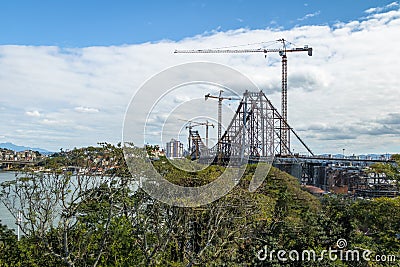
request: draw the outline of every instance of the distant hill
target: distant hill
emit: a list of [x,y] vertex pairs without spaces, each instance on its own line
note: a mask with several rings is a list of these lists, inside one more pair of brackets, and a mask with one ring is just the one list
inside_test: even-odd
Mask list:
[[39,148],[35,148],[23,146],[16,145],[12,143],[8,142],[4,143],[0,143],[0,148],[3,148],[19,152],[22,151],[28,150],[37,151],[42,154],[49,154],[53,152],[43,149]]

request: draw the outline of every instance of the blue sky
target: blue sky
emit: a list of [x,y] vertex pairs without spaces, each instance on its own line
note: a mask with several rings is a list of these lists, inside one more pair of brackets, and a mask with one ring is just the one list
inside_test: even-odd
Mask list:
[[288,29],[298,25],[332,25],[339,21],[346,22],[365,15],[364,11],[372,8],[389,4],[394,1],[362,0],[347,1],[345,0],[327,1],[314,0],[310,1],[259,1],[248,1],[240,0],[224,1],[220,0],[214,1],[134,1],[78,0],[62,1],[42,0],[38,1],[2,0],[0,4],[0,23],[1,27],[0,44],[33,45],[54,45],[62,47],[80,47],[106,45],[137,44],[147,42],[153,42],[165,39],[176,41],[199,34],[243,28],[255,29],[274,28]]
[[[73,0],[69,1],[5,1],[0,1],[0,143],[7,142],[55,151],[68,148],[92,145],[104,141],[114,143],[121,142],[125,113],[132,97],[146,80],[169,67],[196,61],[214,62],[231,67],[248,77],[264,92],[276,107],[280,108],[281,68],[279,55],[271,54],[266,58],[262,55],[236,54],[173,54],[174,49],[198,49],[253,44],[252,48],[260,48],[261,43],[284,38],[298,46],[309,45],[315,50],[312,57],[299,53],[291,53],[288,60],[288,122],[315,153],[341,153],[344,147],[347,154],[400,152],[400,130],[398,57],[400,58],[400,39],[400,6],[398,1],[355,0],[351,1],[286,1],[284,5],[279,1],[132,1]],[[216,117],[215,102],[200,103],[177,115],[182,120],[206,114]],[[191,100],[191,93],[167,96],[168,102],[180,105]],[[162,125],[171,115],[163,112],[153,118],[154,125]],[[171,125],[171,137],[183,127],[183,122],[176,119]],[[146,116],[138,107],[135,124],[140,125]],[[133,135],[140,140],[144,132],[138,126]],[[211,91],[199,87],[197,93],[202,96]],[[231,117],[225,112],[223,124],[228,124]],[[156,93],[162,93],[168,90],[161,85]],[[301,147],[296,147],[296,152],[304,152]],[[209,135],[215,138],[215,131]],[[145,101],[156,101],[150,98]]]

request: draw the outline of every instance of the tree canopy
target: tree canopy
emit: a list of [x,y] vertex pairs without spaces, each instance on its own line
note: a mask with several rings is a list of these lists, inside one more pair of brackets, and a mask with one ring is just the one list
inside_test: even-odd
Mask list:
[[[297,179],[273,167],[262,185],[254,192],[249,192],[248,187],[257,165],[248,165],[244,175],[237,186],[224,197],[210,204],[194,208],[186,208],[170,206],[149,197],[130,175],[125,164],[121,148],[105,144],[98,148],[76,149],[70,154],[57,155],[63,159],[47,162],[57,170],[61,165],[98,164],[88,159],[97,153],[114,160],[119,167],[101,175],[92,173],[75,174],[65,171],[61,172],[39,173],[31,172],[19,173],[16,179],[2,184],[0,198],[12,212],[21,211],[23,216],[21,227],[24,234],[19,242],[11,230],[0,224],[0,266],[283,266],[386,266],[377,262],[362,262],[332,261],[327,258],[321,261],[285,262],[276,259],[266,262],[257,258],[257,252],[266,247],[271,250],[314,250],[318,253],[336,246],[339,239],[347,240],[347,249],[361,248],[371,250],[375,254],[395,255],[400,262],[400,198],[383,198],[371,200],[357,200],[336,196],[316,197],[302,190]],[[208,183],[224,171],[223,167],[213,166],[196,173],[182,172],[166,160],[154,161],[154,166],[172,182],[186,186],[197,186]]]

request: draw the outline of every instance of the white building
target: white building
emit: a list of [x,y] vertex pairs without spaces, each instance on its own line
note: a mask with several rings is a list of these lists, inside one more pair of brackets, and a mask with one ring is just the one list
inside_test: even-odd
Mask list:
[[179,140],[171,139],[171,141],[166,143],[166,157],[169,158],[182,158],[184,152],[183,145]]

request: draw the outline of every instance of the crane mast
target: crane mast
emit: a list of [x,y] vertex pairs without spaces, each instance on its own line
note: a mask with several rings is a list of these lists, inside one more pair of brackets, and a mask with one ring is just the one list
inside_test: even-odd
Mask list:
[[287,113],[287,66],[286,45],[285,41],[283,38],[278,40],[278,41],[282,42],[283,46],[284,52],[279,52],[279,53],[282,58],[282,85],[281,91],[282,89],[281,96],[281,109],[283,121],[280,127],[280,137],[281,135],[280,151],[281,155],[287,155],[291,152],[287,150],[290,149],[290,141],[289,128],[287,122],[288,118]]
[[289,132],[290,130],[287,123],[288,116],[287,115],[287,57],[286,53],[291,52],[308,52],[308,56],[312,56],[313,49],[307,46],[287,49],[286,46],[286,40],[282,38],[277,41],[282,43],[282,48],[274,49],[267,49],[263,48],[253,49],[208,49],[186,50],[175,50],[174,53],[239,53],[264,53],[265,55],[268,53],[279,53],[282,59],[282,84],[281,107],[281,111],[283,120],[280,129],[280,135],[281,139],[280,146],[280,155],[290,155],[290,141]]
[[185,120],[179,119],[179,120],[187,122],[189,124],[184,128],[189,129],[189,142],[188,140],[189,148],[190,150],[190,132],[192,128],[199,126],[205,126],[206,130],[206,137],[205,142],[206,140],[206,145],[208,148],[209,132],[209,126],[212,126],[214,129],[214,124],[210,123],[207,119],[205,122],[201,122],[189,120]]
[[[222,97],[223,90],[220,90],[218,96],[214,96],[209,93],[205,95],[205,100],[207,100],[209,98],[213,98],[218,100],[218,138],[217,151],[220,152],[221,147],[220,140],[221,142],[222,130],[222,101],[225,100],[233,100],[233,98],[229,97]],[[234,99],[237,100],[239,99]]]

